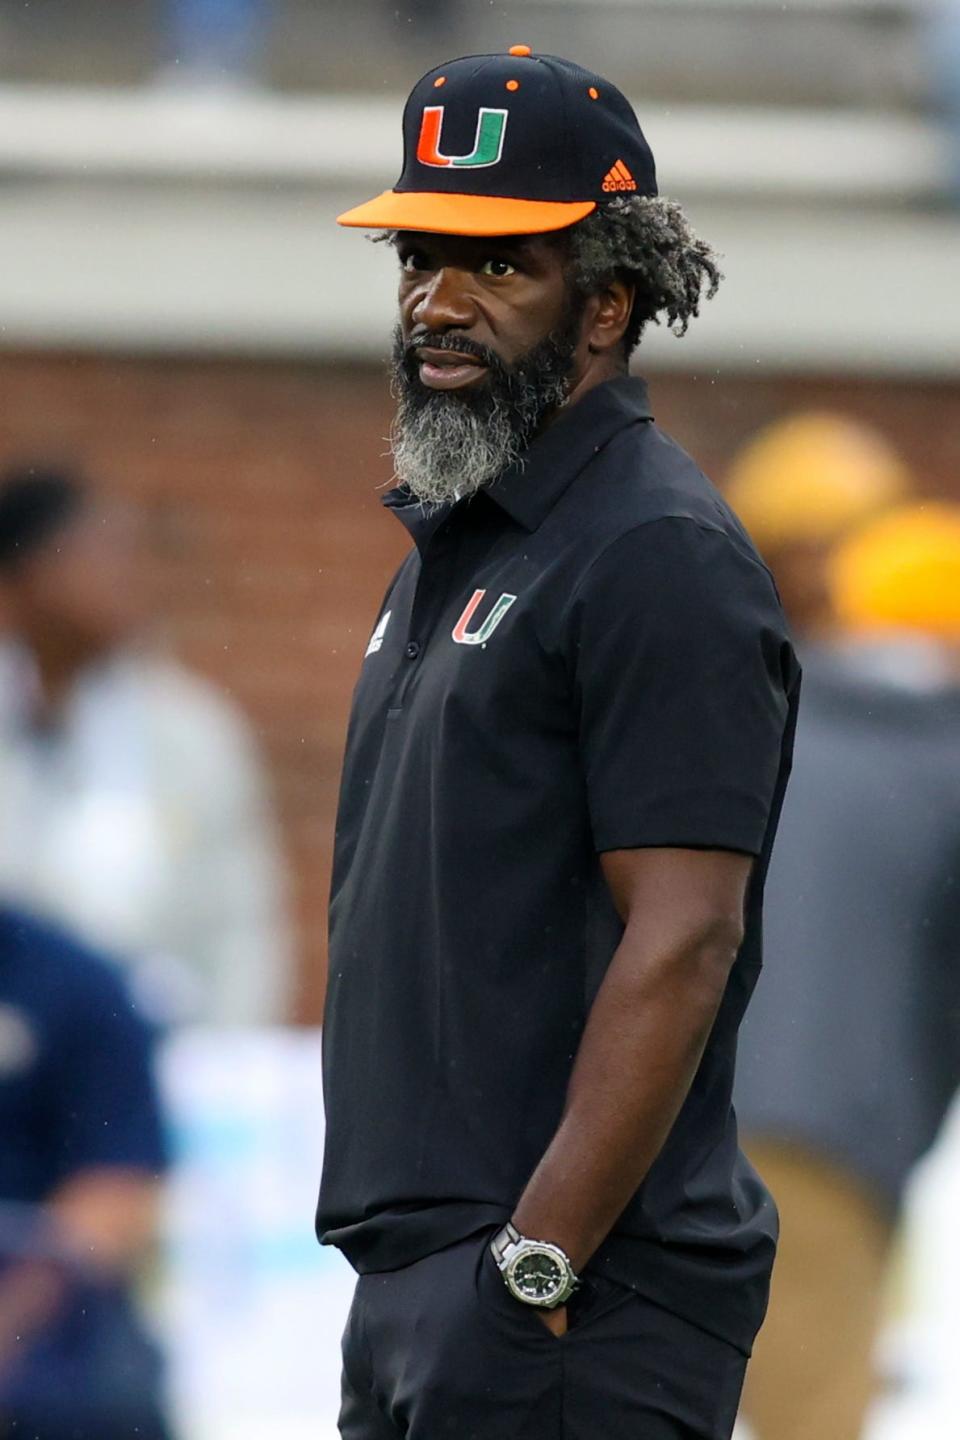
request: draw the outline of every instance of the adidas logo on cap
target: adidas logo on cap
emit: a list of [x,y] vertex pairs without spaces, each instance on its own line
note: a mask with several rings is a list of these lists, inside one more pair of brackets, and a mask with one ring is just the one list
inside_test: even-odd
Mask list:
[[637,185],[630,171],[623,161],[618,159],[607,173],[601,186],[604,192],[623,191],[637,191]]

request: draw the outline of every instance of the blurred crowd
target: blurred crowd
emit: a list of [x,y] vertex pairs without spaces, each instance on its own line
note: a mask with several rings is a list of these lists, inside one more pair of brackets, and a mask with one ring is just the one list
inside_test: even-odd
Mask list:
[[0,618],[5,636],[0,652],[0,886],[8,895],[72,929],[88,942],[125,959],[138,993],[147,994],[164,1020],[228,1024],[271,1023],[286,1016],[292,963],[279,847],[257,748],[245,717],[222,694],[167,655],[156,638],[145,516],[97,499],[76,475],[27,465],[0,479]]
[[[159,78],[202,86],[234,88],[262,84],[268,69],[267,55],[271,33],[278,20],[277,7],[268,0],[165,0],[166,60]],[[459,0],[405,0],[399,7],[394,0],[381,0],[379,21],[398,43],[412,42],[419,47],[448,33],[456,17]]]
[[281,854],[261,765],[249,724],[227,698],[166,654],[156,636],[144,515],[101,500],[77,474],[29,463],[0,476],[0,1155],[0,1419],[12,1434],[39,1440],[165,1440],[162,1364],[135,1302],[135,1291],[156,1238],[159,1182],[169,1155],[154,1063],[155,1043],[174,1026],[269,1026],[288,1019],[293,963]]
[[[268,0],[164,0],[164,57],[159,70],[159,79],[212,88],[242,88],[266,83],[269,72],[269,42],[274,29],[283,18],[282,8]],[[932,0],[917,13],[917,44],[919,67],[926,75],[920,86],[922,101],[942,130],[947,166],[947,185],[955,203],[960,197],[960,0]],[[396,45],[413,44],[422,50],[423,44],[454,37],[459,20],[459,0],[405,0],[399,6],[391,0],[378,6],[380,24]]]
[[745,1148],[778,1199],[782,1229],[770,1310],[748,1372],[744,1408],[760,1440],[855,1440],[876,1387],[875,1356],[894,1241],[908,1176],[937,1135],[960,1075],[960,506],[917,498],[907,468],[883,436],[839,415],[803,414],[781,421],[751,440],[729,467],[726,492],[774,573],[805,667],[793,772],[767,884],[764,970],[741,1034],[736,1104]]
[[[33,462],[0,477],[0,1414],[16,1433],[47,1440],[166,1440],[161,1356],[137,1309],[136,1292],[156,1240],[159,1185],[170,1158],[151,1055],[170,1028],[275,1025],[288,1019],[294,968],[280,847],[251,726],[225,696],[183,666],[159,643],[144,515],[104,500],[80,475]],[[920,496],[904,463],[881,434],[838,414],[790,415],[752,438],[729,465],[724,489],[774,572],[806,670],[794,772],[768,882],[765,970],[743,1032],[737,1104],[744,1144],[779,1199],[783,1231],[770,1311],[748,1378],[744,1411],[757,1440],[855,1440],[877,1384],[874,1358],[905,1185],[918,1159],[934,1141],[960,1076],[960,507]]]

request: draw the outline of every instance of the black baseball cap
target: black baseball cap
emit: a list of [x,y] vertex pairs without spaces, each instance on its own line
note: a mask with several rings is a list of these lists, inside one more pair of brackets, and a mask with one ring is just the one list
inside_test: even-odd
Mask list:
[[476,236],[537,233],[562,229],[584,218],[601,203],[618,195],[657,195],[654,158],[632,108],[618,88],[595,74],[556,56],[533,54],[527,45],[514,45],[507,53],[461,57],[429,71],[414,87],[403,110],[404,166],[396,187],[338,217],[339,224],[370,229],[394,229]]

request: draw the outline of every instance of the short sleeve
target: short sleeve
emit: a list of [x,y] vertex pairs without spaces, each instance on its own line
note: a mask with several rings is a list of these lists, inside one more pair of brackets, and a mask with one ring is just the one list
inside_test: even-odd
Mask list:
[[137,1013],[123,980],[104,965],[91,963],[74,975],[69,1035],[63,1037],[56,1063],[59,1074],[55,1122],[54,1169],[60,1181],[82,1170],[104,1166],[128,1168],[158,1174],[167,1167],[167,1145],[154,1066],[154,1033]]
[[620,537],[596,560],[577,590],[570,612],[581,755],[596,851],[655,846],[726,849],[760,855],[785,768],[785,737],[797,669],[773,583],[763,566],[735,537],[691,519],[670,517],[640,525]]

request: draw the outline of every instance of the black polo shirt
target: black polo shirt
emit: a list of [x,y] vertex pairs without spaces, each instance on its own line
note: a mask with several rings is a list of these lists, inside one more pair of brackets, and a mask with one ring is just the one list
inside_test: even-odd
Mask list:
[[597,387],[562,415],[495,484],[473,497],[430,512],[399,490],[386,500],[416,543],[390,588],[363,661],[349,729],[340,802],[330,914],[330,969],[324,1043],[327,1136],[317,1230],[362,1272],[398,1268],[473,1232],[506,1221],[557,1127],[573,1062],[592,999],[622,934],[597,858],[607,850],[652,846],[722,848],[758,856],[750,889],[744,942],[691,1092],[657,1161],[594,1261],[650,1298],[748,1350],[763,1313],[777,1225],[770,1197],[739,1152],[731,1100],[737,1029],[761,965],[761,888],[789,766],[798,671],[773,583],[736,519],[688,456],[653,424],[643,382],[624,377]]

